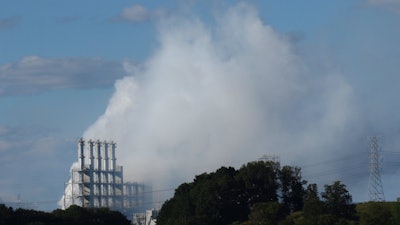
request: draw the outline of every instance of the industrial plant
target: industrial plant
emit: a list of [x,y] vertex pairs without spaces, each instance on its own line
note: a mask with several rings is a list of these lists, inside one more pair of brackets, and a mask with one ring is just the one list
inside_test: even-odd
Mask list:
[[133,214],[139,212],[143,212],[146,210],[145,205],[152,202],[151,188],[143,184],[135,182],[124,182],[123,171],[123,167],[117,164],[116,153],[116,143],[112,141],[95,141],[91,140],[85,141],[82,137],[78,141],[78,162],[73,165],[70,172],[70,177],[69,181],[65,183],[65,191],[60,203],[62,208],[67,208],[72,205],[77,205],[82,207],[95,208],[107,207],[113,210],[119,211],[124,214],[129,218],[132,218]]

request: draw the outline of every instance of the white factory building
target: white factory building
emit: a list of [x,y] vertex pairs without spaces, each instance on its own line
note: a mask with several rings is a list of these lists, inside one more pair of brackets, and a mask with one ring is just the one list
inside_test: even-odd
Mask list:
[[115,155],[116,149],[116,142],[110,142],[97,140],[97,141],[90,140],[86,141],[81,138],[78,141],[78,162],[74,164],[70,172],[70,177],[69,181],[65,183],[65,189],[64,194],[60,202],[61,207],[64,209],[72,205],[77,205],[83,207],[97,208],[106,207],[121,212],[131,219],[134,213],[144,212],[148,204],[152,202],[152,197],[151,188],[140,183],[134,182],[124,182],[123,171],[123,167],[117,164],[117,160]]

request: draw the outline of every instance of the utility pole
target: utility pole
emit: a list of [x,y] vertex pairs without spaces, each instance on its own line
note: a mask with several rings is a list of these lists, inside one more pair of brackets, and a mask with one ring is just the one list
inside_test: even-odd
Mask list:
[[369,188],[369,200],[377,202],[381,201],[385,201],[384,193],[381,178],[382,167],[383,161],[381,146],[379,145],[379,141],[380,141],[378,136],[370,136],[369,139],[370,167]]

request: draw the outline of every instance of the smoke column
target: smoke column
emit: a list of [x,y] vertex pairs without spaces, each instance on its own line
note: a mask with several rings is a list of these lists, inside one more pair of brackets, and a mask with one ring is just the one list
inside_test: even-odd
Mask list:
[[196,174],[213,171],[221,166],[239,166],[269,153],[279,155],[282,161],[298,163],[339,154],[341,150],[331,148],[338,140],[342,139],[343,133],[351,124],[355,110],[352,101],[352,88],[337,74],[332,73],[318,74],[312,72],[296,53],[290,39],[280,34],[261,20],[256,9],[245,3],[240,3],[220,13],[215,19],[212,25],[207,25],[198,18],[167,18],[158,25],[159,47],[149,59],[138,67],[130,64],[125,65],[128,76],[115,82],[115,91],[104,114],[84,132],[84,138],[112,140],[117,142],[117,153],[118,163],[124,166],[125,180],[153,183],[153,189],[161,189],[175,186],[182,182],[191,181]]

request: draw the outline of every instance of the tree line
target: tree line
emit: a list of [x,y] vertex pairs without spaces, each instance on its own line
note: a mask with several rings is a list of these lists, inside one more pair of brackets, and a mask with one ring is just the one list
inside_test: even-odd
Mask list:
[[[272,162],[259,161],[248,163],[237,170],[231,167],[223,167],[211,173],[204,173],[195,177],[193,182],[181,184],[175,191],[174,196],[164,203],[157,218],[157,225],[336,225],[359,224],[363,225],[376,224],[400,224],[396,218],[396,210],[384,209],[369,202],[359,206],[352,203],[352,197],[346,188],[346,185],[338,181],[325,185],[323,191],[319,192],[316,184],[309,184],[301,177],[301,171],[300,167],[285,166],[281,167],[278,163]],[[380,214],[373,213],[376,208],[382,209]]]
[[[301,177],[301,171],[300,167],[285,166],[281,167],[278,163],[272,162],[259,161],[248,163],[237,170],[231,167],[222,167],[214,172],[201,174],[195,177],[193,182],[181,184],[175,191],[174,196],[163,204],[157,218],[157,225],[354,225],[391,225],[400,224],[400,202],[371,202],[354,204],[345,184],[338,181],[325,185],[323,191],[320,193],[316,184],[309,184]],[[77,206],[72,206],[65,210],[58,209],[51,212],[46,212],[24,209],[16,209],[0,204],[0,225],[53,225],[60,224],[67,225],[72,224],[81,225],[127,225],[131,223],[122,213],[103,208],[84,208]]]
[[0,204],[0,225],[129,225],[130,221],[121,213],[104,208],[84,208],[77,206],[72,206],[65,210],[58,209],[51,212],[47,212],[25,209],[14,209],[3,204]]

